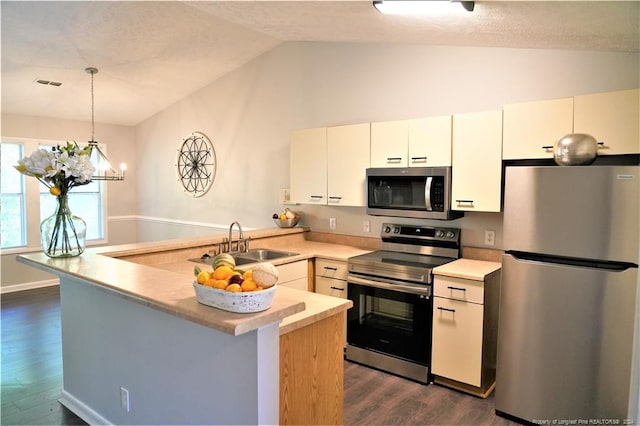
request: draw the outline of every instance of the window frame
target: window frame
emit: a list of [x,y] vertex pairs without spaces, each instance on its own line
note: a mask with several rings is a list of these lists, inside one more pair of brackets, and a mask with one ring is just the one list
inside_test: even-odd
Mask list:
[[[36,179],[31,177],[25,176],[24,183],[24,197],[25,215],[23,219],[26,226],[25,230],[26,234],[26,245],[22,246],[7,248],[0,248],[3,254],[17,254],[41,251],[40,232],[39,227],[41,222],[40,215],[40,187],[41,183]],[[66,141],[58,140],[38,139],[7,137],[2,136],[1,143],[23,144],[23,155],[29,155],[40,147],[40,145],[61,145],[66,143]],[[107,213],[108,194],[107,193],[107,185],[102,181],[98,181],[102,200],[102,215],[103,237],[99,239],[86,240],[86,247],[104,245],[108,243],[108,225],[109,219]]]

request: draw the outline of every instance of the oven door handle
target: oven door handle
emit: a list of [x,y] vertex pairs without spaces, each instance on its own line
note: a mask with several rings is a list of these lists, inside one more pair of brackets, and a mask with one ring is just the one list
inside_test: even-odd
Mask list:
[[420,288],[423,287],[412,286],[395,282],[394,283],[384,282],[349,275],[347,281],[354,284],[366,286],[395,291],[422,296],[426,296],[428,298],[432,295],[429,287]]

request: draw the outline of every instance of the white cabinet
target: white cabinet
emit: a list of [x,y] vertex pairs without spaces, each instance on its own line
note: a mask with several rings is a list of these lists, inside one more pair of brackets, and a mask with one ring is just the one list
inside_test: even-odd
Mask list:
[[303,260],[295,262],[279,265],[277,267],[279,277],[278,280],[278,285],[280,285],[307,291],[309,290],[308,265],[309,260]]
[[452,116],[449,115],[445,116],[439,116],[409,120],[409,167],[428,167],[451,166],[452,158]]
[[290,132],[290,199],[292,203],[349,206],[365,206],[365,174],[370,161],[370,123],[361,124],[296,130]]
[[562,137],[573,132],[573,98],[557,99],[504,105],[503,110],[503,159],[527,159],[554,158],[554,144]]
[[574,101],[574,132],[592,134],[599,142],[603,142],[604,146],[598,150],[598,155],[640,153],[640,110],[639,105],[640,89],[575,96]]
[[320,258],[316,258],[315,271],[315,291],[318,293],[346,299],[347,297],[347,279],[348,271],[346,262],[324,259]]
[[417,119],[371,123],[371,167],[426,167],[451,166],[451,142],[452,120],[451,116],[437,116]]
[[453,116],[452,176],[452,206],[453,210],[470,211],[495,212],[500,211],[501,196],[502,156],[502,110],[475,113],[459,114]]
[[500,263],[466,259],[461,259],[434,269],[434,294],[431,372],[435,375],[435,382],[483,397],[489,396],[495,385],[499,291],[500,279]]
[[[315,259],[315,292],[322,294],[347,299],[347,277],[348,273],[347,262],[318,258]],[[346,347],[346,332],[347,320],[345,314],[344,333],[345,340],[344,347]]]
[[370,163],[370,123],[361,124],[327,127],[327,204],[345,206],[365,206],[366,200],[366,171]]
[[371,167],[407,167],[408,161],[409,125],[408,120],[398,121],[376,122],[371,123]]
[[311,204],[327,204],[327,128],[312,128],[290,131],[290,199],[292,203]]

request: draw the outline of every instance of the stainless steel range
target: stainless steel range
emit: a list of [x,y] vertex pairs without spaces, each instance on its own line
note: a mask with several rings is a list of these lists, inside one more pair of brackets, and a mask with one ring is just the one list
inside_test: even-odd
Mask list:
[[429,227],[384,223],[381,230],[382,250],[349,258],[348,263],[348,296],[355,306],[347,312],[347,340],[346,359],[399,375],[423,383],[430,382],[431,339],[433,302],[432,297],[432,268],[460,258],[460,230],[455,228]]

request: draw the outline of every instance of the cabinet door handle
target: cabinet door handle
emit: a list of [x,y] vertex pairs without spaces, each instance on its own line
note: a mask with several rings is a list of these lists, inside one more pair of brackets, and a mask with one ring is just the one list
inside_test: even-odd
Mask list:
[[329,199],[335,199],[339,200],[343,197],[339,196],[329,196]]
[[551,145],[545,145],[547,146],[542,146],[542,150],[543,149],[546,151],[552,150],[554,147]]
[[445,311],[455,313],[455,309],[446,308],[442,307],[438,307],[437,309],[443,311]]
[[411,157],[411,160],[414,162],[418,162],[418,161],[422,162],[426,162],[427,161],[427,157],[425,156],[421,157]]
[[604,144],[606,143],[599,141],[601,142],[597,142],[597,149],[602,149],[609,148]]
[[454,290],[463,291],[463,292],[467,290],[465,288],[449,286],[447,288],[451,290]]
[[344,291],[344,288],[339,288],[334,286],[330,286],[330,289],[342,291]]
[[458,199],[455,201],[459,204],[473,204],[474,200],[466,200],[462,199]]
[[310,198],[315,199],[321,199],[324,197],[320,195],[311,195]]
[[327,270],[337,271],[337,269],[338,268],[334,267],[325,266],[324,269]]
[[402,157],[387,157],[387,162],[400,162],[402,159]]

